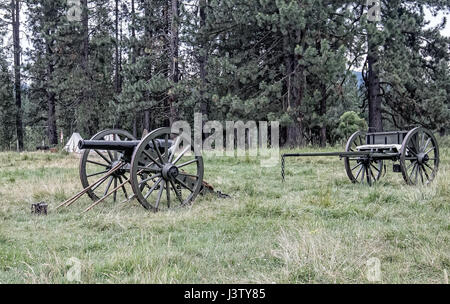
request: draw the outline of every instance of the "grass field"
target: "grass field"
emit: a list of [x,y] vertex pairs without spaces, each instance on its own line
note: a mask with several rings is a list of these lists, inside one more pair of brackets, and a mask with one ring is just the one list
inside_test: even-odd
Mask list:
[[[192,207],[154,214],[146,211],[136,202],[121,204],[108,201],[82,216],[80,212],[92,202],[85,198],[69,208],[56,212],[52,208],[81,189],[78,174],[78,158],[71,155],[38,153],[0,153],[0,283],[69,283],[67,272],[71,269],[70,258],[74,257],[81,261],[81,283],[368,283],[366,262],[372,257],[381,260],[381,283],[445,283],[445,270],[450,271],[450,145],[441,146],[441,165],[438,179],[430,186],[411,187],[405,184],[400,174],[393,173],[389,163],[387,175],[374,187],[351,184],[347,178],[342,161],[337,158],[288,159],[287,182],[282,185],[279,166],[272,168],[261,168],[257,160],[205,157],[205,179],[218,189],[231,195],[233,199],[218,199],[212,196],[199,197]],[[50,204],[49,216],[35,216],[30,213],[30,203],[44,201]]]

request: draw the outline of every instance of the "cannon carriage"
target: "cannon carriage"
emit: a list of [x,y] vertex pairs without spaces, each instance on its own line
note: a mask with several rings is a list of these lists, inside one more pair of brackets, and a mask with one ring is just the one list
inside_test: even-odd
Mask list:
[[156,211],[185,206],[193,202],[203,187],[203,157],[194,155],[192,145],[187,145],[183,149],[179,149],[182,142],[191,142],[169,128],[161,128],[151,132],[141,140],[136,140],[128,131],[118,130],[106,130],[98,133],[89,140],[83,140],[79,142],[79,149],[84,150],[80,160],[79,172],[84,190],[56,207],[70,206],[82,196],[86,194],[95,202],[84,211],[88,211],[106,199],[112,196],[114,201],[127,201],[136,198],[145,209]]
[[317,157],[322,156],[329,157],[338,156],[344,160],[344,164],[347,175],[352,183],[365,183],[371,185],[382,177],[386,171],[386,161],[393,161],[393,171],[397,173],[402,173],[403,178],[407,184],[411,185],[422,184],[429,184],[434,180],[437,174],[439,166],[439,150],[437,140],[430,131],[420,127],[408,131],[380,132],[367,133],[360,131],[354,133],[348,140],[344,152],[305,153],[285,154],[282,155],[282,179],[285,180],[285,166],[286,158],[295,157]]

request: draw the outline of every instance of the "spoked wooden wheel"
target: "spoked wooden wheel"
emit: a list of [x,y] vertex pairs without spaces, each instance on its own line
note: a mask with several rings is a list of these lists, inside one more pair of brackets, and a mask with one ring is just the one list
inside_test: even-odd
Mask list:
[[[354,183],[363,183],[367,182],[367,184],[371,185],[380,179],[382,175],[383,167],[383,160],[374,160],[367,156],[355,156],[351,157],[344,157],[345,169],[347,174],[350,180]],[[366,133],[359,131],[353,134],[349,139],[346,146],[346,152],[358,152],[357,147],[360,146],[365,145],[366,141]]]
[[177,149],[181,143],[185,144],[191,141],[183,141],[180,135],[172,132],[170,128],[160,128],[148,134],[134,152],[131,164],[131,185],[138,201],[147,209],[155,211],[164,210],[184,206],[192,202],[200,192],[202,186],[204,170],[203,165],[203,160],[201,156],[195,156],[190,153],[193,149],[189,144],[181,149]]
[[436,139],[431,132],[422,128],[418,127],[409,132],[404,139],[401,150],[400,163],[403,177],[407,184],[411,185],[415,185],[419,183],[428,184],[433,181],[437,174],[439,163],[439,151]]
[[[119,164],[123,155],[120,151],[86,150],[83,153],[80,163],[80,176],[83,187],[86,188],[93,184],[108,173],[111,169]],[[129,179],[129,169],[125,166],[113,174],[87,192],[89,196],[93,201],[97,201],[119,185]],[[98,133],[91,138],[91,140],[120,141],[136,140],[129,132],[121,130],[105,130]],[[119,200],[126,200],[131,192],[130,186],[126,184],[113,194],[114,201],[117,201],[119,195]]]

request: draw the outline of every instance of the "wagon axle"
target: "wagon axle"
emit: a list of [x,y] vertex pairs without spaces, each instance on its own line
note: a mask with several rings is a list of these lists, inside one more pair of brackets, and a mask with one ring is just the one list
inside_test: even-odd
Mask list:
[[125,165],[123,160],[118,160],[113,162],[112,162],[109,169],[111,169],[120,164],[122,164],[118,170],[112,173],[113,176],[118,178],[120,176],[124,176],[125,173],[129,171],[129,165],[128,167],[126,163]]
[[169,164],[165,164],[162,170],[162,175],[165,180],[167,180],[176,179],[176,178],[179,174],[179,170],[175,165]]
[[417,156],[418,162],[421,166],[422,165],[427,162],[429,161],[429,157],[428,155],[423,153],[419,153]]

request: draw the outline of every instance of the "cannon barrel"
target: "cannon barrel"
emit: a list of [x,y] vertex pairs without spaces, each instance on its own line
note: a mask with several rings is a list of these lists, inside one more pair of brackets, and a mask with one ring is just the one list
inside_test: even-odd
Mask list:
[[[137,140],[129,141],[116,141],[94,140],[79,140],[78,146],[80,150],[89,149],[109,150],[116,151],[126,151],[131,152],[142,142]],[[155,142],[158,148],[161,149],[165,147],[165,140],[156,139]],[[168,148],[170,148],[173,144],[173,140],[167,140]],[[148,145],[153,149],[153,144],[151,143]]]
[[103,150],[124,151],[133,151],[140,143],[140,141],[115,141],[95,140],[81,140],[78,145],[79,149],[83,150],[86,149],[98,149]]

